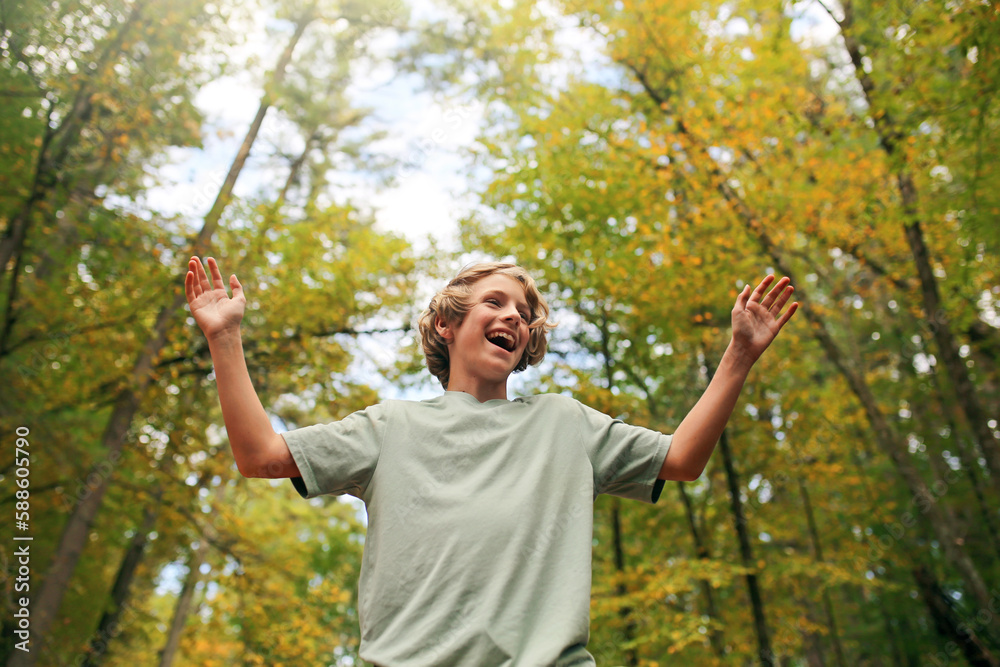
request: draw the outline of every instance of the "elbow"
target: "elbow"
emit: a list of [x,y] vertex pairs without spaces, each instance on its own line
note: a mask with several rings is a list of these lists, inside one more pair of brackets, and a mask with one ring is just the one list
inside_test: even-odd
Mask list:
[[690,482],[695,481],[701,477],[703,470],[695,472],[696,471],[685,471],[679,474],[678,477],[680,481]]
[[259,475],[254,474],[255,467],[245,462],[236,461],[238,471],[242,477],[247,478],[252,478],[259,477]]
[[[245,478],[257,478],[270,479],[294,476],[287,473],[290,465],[294,470],[294,462],[282,436],[274,434],[271,440],[259,443],[252,447],[246,447],[234,448],[234,456],[239,473]],[[235,451],[240,451],[242,455],[237,456]]]
[[695,465],[694,467],[683,466],[677,470],[676,474],[677,480],[688,482],[695,481],[700,478],[705,469],[705,465],[699,466]]
[[702,468],[696,471],[691,469],[678,467],[672,467],[664,466],[657,478],[667,481],[681,481],[686,482],[698,480],[705,468]]
[[699,465],[699,462],[687,460],[678,454],[672,456],[669,452],[662,466],[658,478],[671,481],[693,481],[699,478],[705,469],[705,465]]
[[244,478],[273,479],[283,476],[279,474],[280,466],[277,462],[271,461],[256,461],[248,464],[244,463],[243,465],[237,464],[237,469]]
[[271,476],[267,473],[271,467],[266,461],[240,459],[236,459],[237,468],[241,476],[248,479],[257,478],[267,478]]

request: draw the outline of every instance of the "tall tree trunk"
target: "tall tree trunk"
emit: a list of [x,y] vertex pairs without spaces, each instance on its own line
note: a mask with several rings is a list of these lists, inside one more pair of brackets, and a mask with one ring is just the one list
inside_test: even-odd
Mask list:
[[[740,489],[741,485],[730,446],[727,426],[722,432],[719,442],[719,451],[722,456],[730,498],[730,506],[735,525],[740,551],[742,565],[749,570],[746,579],[751,604],[758,647],[758,658],[763,667],[774,667],[777,657],[773,651],[757,575],[753,571],[758,567],[753,555],[752,544],[747,525],[748,521],[744,512]],[[710,381],[716,371],[705,355]]]
[[[797,481],[809,530],[811,543],[813,548],[814,558],[817,563],[825,562],[820,535],[816,523],[808,491],[800,477]],[[845,667],[844,656],[832,603],[828,589],[824,588],[822,595],[823,605],[827,626],[830,631],[830,639],[838,667]]]
[[130,597],[130,589],[137,569],[143,558],[150,534],[159,515],[160,503],[162,496],[162,488],[157,488],[149,504],[145,507],[141,524],[137,529],[122,560],[111,591],[111,600],[102,615],[95,632],[90,641],[85,660],[81,663],[83,667],[96,667],[102,663],[107,652],[110,641],[118,636],[121,631],[119,621]]
[[[839,346],[828,331],[825,323],[810,305],[805,291],[799,283],[796,294],[803,313],[810,325],[811,332],[824,351],[828,359],[840,373],[862,405],[880,447],[890,458],[906,483],[921,512],[925,513],[949,560],[961,574],[969,590],[981,606],[987,607],[990,600],[987,585],[956,534],[953,527],[938,504],[939,494],[932,493],[910,459],[907,448],[891,427],[881,410],[869,386],[861,373],[847,362]],[[757,240],[763,250],[774,262],[779,271],[791,277],[793,272],[755,213],[732,188],[718,168],[713,166],[711,172],[720,192],[731,205],[750,235]],[[707,148],[702,145],[701,150],[706,160],[712,160]],[[994,619],[995,626],[1000,629],[1000,619]]]
[[[45,200],[51,190],[61,184],[58,175],[69,152],[78,139],[81,131],[91,115],[93,107],[91,102],[93,90],[89,78],[82,78],[71,107],[57,127],[47,128],[42,138],[31,188],[28,195],[17,212],[9,222],[0,241],[0,275],[6,273],[9,260],[23,248],[37,203]],[[117,34],[100,56],[92,72],[100,72],[110,64],[112,57],[118,55],[126,38],[141,18],[145,2],[136,2]]]
[[[602,308],[598,324],[601,336],[600,342],[608,391],[614,387],[613,374],[613,359],[611,355],[609,320],[606,310]],[[621,529],[620,512],[620,501],[616,498],[612,498],[612,520],[615,567],[619,574],[623,574],[625,570],[625,563]],[[632,611],[631,606],[623,606],[619,613],[624,625],[622,631],[624,643],[631,644],[635,637],[635,624],[630,618]],[[638,667],[638,658],[635,648],[626,649],[626,664],[630,667]],[[616,588],[617,595],[624,598],[628,593],[627,588],[621,582]]]
[[[914,569],[913,575],[921,595],[930,610],[939,634],[951,640],[962,652],[971,667],[1000,667],[1000,661],[976,634],[973,628],[958,617],[948,599],[926,567],[922,565]],[[933,664],[948,664],[951,656],[944,652],[944,661],[937,660],[932,656],[931,660]]]
[[[612,501],[612,519],[615,568],[619,574],[623,574],[625,570],[625,562],[621,528],[620,511],[620,501],[616,496]],[[623,621],[623,635],[625,642],[630,644],[635,639],[635,622],[630,618],[632,610],[630,606],[623,606],[619,613]],[[638,667],[638,658],[636,650],[634,647],[625,650],[625,664],[629,667]],[[618,596],[625,597],[628,593],[624,583],[619,583],[616,589]]]
[[[896,178],[905,216],[904,233],[913,258],[920,285],[924,312],[959,406],[976,438],[995,483],[1000,489],[1000,443],[987,423],[989,419],[979,402],[974,384],[959,353],[959,348],[940,298],[940,293],[921,226],[917,189],[912,177],[910,166],[903,159],[896,171]],[[870,110],[881,145],[887,154],[901,160],[897,150],[902,135],[887,109],[883,108],[875,98],[875,85],[872,75],[866,72],[863,64],[862,43],[855,33],[854,8],[852,0],[844,0],[842,4],[844,17],[838,20],[841,35]],[[863,45],[871,52],[871,45]]]
[[[709,635],[710,644],[717,658],[721,660],[725,658],[725,644],[722,632],[719,628],[719,618],[716,608],[711,586],[709,582],[703,579],[699,583],[706,600],[706,613],[712,626]],[[710,555],[698,529],[697,523],[692,504],[686,490],[684,482],[678,481],[677,485],[683,504],[695,547],[696,555],[700,560],[708,560]]]
[[199,542],[197,549],[192,551],[188,562],[188,571],[177,600],[164,647],[160,652],[159,667],[170,667],[175,659],[186,622],[191,612],[195,590],[202,577],[200,569],[207,559],[209,545],[207,540],[203,538]]
[[[210,540],[217,540],[219,536],[209,521],[198,543],[198,547],[191,552],[188,564],[188,572],[186,576],[176,603],[164,648],[159,651],[159,667],[171,667],[176,655],[187,619],[191,613],[195,590],[202,577],[200,568],[207,560]],[[224,481],[215,488],[216,505],[223,501],[225,489]],[[199,488],[209,480],[209,476],[204,476],[199,484]],[[216,511],[213,506],[213,515]]]
[[[90,77],[83,77],[78,87],[71,107],[58,126],[46,128],[41,140],[30,190],[18,210],[10,220],[0,240],[0,276],[10,273],[10,287],[0,326],[0,357],[5,356],[9,350],[10,336],[17,317],[17,286],[23,263],[22,252],[39,203],[45,201],[57,187],[66,188],[73,185],[62,176],[67,158],[92,114],[93,106],[91,101],[94,90]],[[140,20],[145,2],[136,2],[114,39],[108,44],[98,59],[93,73],[102,71],[121,53],[122,45]],[[65,228],[69,227],[74,236],[76,221],[70,215],[60,221],[55,240],[57,245],[62,241]],[[43,281],[49,271],[49,262],[43,261],[36,268],[33,278],[36,282]],[[41,250],[43,258],[48,258],[53,239],[47,239],[47,246]],[[7,270],[12,257],[16,262]]]
[[[893,665],[902,666],[905,658],[907,667],[920,667],[919,662],[913,659],[912,650],[907,651],[905,657],[900,646],[900,639],[892,624],[892,619],[885,607],[884,601],[880,599],[879,607],[883,620],[886,635],[889,639],[892,652]],[[902,641],[910,645],[905,638]]]
[[953,414],[949,409],[941,391],[937,373],[932,371],[929,375],[939,397],[938,401],[943,406],[942,415],[954,440],[955,445],[953,453],[958,458],[961,466],[968,478],[975,497],[980,519],[983,523],[985,536],[989,541],[996,555],[1000,559],[1000,531],[997,527],[993,509],[989,506],[980,477],[981,467],[970,452],[966,442],[958,430],[953,418]]
[[[117,638],[121,631],[120,622],[123,611],[127,610],[132,593],[131,587],[137,570],[146,554],[145,550],[160,513],[161,502],[163,495],[163,485],[159,482],[146,501],[143,518],[133,537],[120,565],[112,589],[109,605],[104,611],[89,645],[82,667],[96,667],[104,661],[109,647],[110,640]],[[169,477],[174,466],[172,458],[168,455],[161,459],[160,476]],[[188,393],[184,396],[182,409],[190,408],[194,400],[194,393]],[[203,488],[209,479],[209,475],[203,474],[196,485],[195,490]]]
[[[826,667],[825,655],[823,649],[822,637],[818,632],[801,630],[800,632],[803,642],[803,653],[808,667]],[[811,621],[815,616],[815,608],[809,599],[799,599],[798,602],[805,611],[806,618]]]
[[[930,490],[909,458],[907,448],[896,435],[881,411],[869,386],[861,373],[845,361],[843,353],[827,329],[825,323],[808,303],[805,291],[799,283],[796,294],[813,335],[824,351],[828,359],[847,381],[849,387],[861,403],[880,447],[892,460],[922,512],[926,514],[948,560],[960,573],[972,597],[984,608],[988,608],[990,597],[984,580],[937,504],[938,498]],[[705,145],[701,144],[688,132],[681,116],[672,116],[672,121],[676,123],[678,135],[692,143],[693,152],[701,156],[716,187],[744,225],[748,234],[758,242],[764,253],[772,259],[779,271],[791,277],[793,273],[757,215],[733,189]],[[665,114],[669,114],[670,104],[650,83],[643,69],[629,62],[622,62],[634,74],[648,95]],[[1000,619],[994,618],[994,627],[1000,629]],[[1000,475],[996,475],[996,484],[1000,487]]]
[[[880,448],[889,456],[909,489],[920,512],[925,513],[948,559],[960,573],[973,597],[984,607],[988,606],[990,598],[987,585],[969,556],[947,516],[949,512],[938,504],[942,493],[932,493],[910,458],[906,447],[892,429],[880,408],[870,388],[860,372],[845,361],[839,347],[827,330],[825,323],[809,305],[804,290],[797,290],[797,298],[802,305],[803,313],[811,325],[811,332],[824,350],[829,361],[837,368],[861,403]],[[780,270],[787,275],[791,275],[788,266],[766,234],[758,230],[758,238]],[[912,512],[907,512],[902,516],[904,526],[914,519]],[[741,215],[750,215],[747,210]],[[747,221],[756,220],[748,216]],[[752,229],[758,225],[747,225]]]
[[[725,657],[725,641],[721,628],[721,620],[716,606],[712,587],[709,581],[702,579],[699,584],[706,601],[706,614],[710,622],[709,639],[714,655],[722,661]],[[700,560],[709,560],[711,555],[698,527],[698,523],[694,508],[684,482],[678,481],[677,486],[682,502],[695,549],[695,555]],[[659,415],[660,411],[646,380],[634,370],[624,366],[622,369],[626,374],[637,386],[641,387],[645,395],[650,414],[655,418]]]
[[[958,427],[955,420],[954,400],[946,394],[941,385],[939,368],[932,367],[927,375],[934,390],[921,396],[927,401],[917,403],[913,412],[915,416],[938,414],[947,427],[954,445],[949,448],[950,453],[957,457],[973,492],[983,529],[978,531],[991,545],[996,555],[1000,556],[1000,532],[996,525],[996,519],[987,499],[989,489],[985,488],[980,478],[982,466],[978,461],[978,455],[970,451],[963,432]],[[948,441],[931,439],[926,443],[928,447],[928,456],[936,475],[936,480],[954,480],[957,475],[950,469],[943,466],[945,447]],[[923,419],[923,432],[928,433],[936,431],[940,426]],[[908,368],[912,368],[913,359],[904,354],[903,358]],[[915,373],[910,371],[909,376],[915,379]],[[901,335],[901,331],[897,330],[897,335]]]
[[[31,609],[32,625],[36,646],[43,644],[58,610],[110,481],[110,474],[105,473],[99,463],[88,478],[96,480],[92,486],[88,486],[89,493],[76,504],[65,528],[51,566],[43,582],[40,592]],[[119,393],[102,439],[108,460],[113,466],[121,456],[125,440],[141,398],[151,382],[151,369],[156,357],[164,347],[169,327],[185,300],[183,289],[175,288],[175,297],[159,312],[151,335],[135,363],[128,386]],[[232,164],[226,179],[191,249],[192,254],[200,254],[209,244],[225,208],[230,200],[234,184],[244,165],[270,104],[270,92],[265,92],[256,115]],[[283,78],[294,49],[307,26],[314,18],[314,6],[310,5],[296,23],[295,31],[276,65],[267,90],[276,89]],[[14,653],[8,662],[8,667],[27,667],[34,665],[38,651]]]
[[774,667],[776,655],[772,651],[763,603],[757,576],[754,572],[757,566],[753,556],[751,541],[747,528],[747,520],[743,511],[738,475],[736,471],[729,442],[728,429],[724,429],[720,438],[719,446],[725,469],[730,498],[730,505],[737,533],[742,565],[751,571],[745,576],[750,599],[758,648],[758,658],[762,667]]

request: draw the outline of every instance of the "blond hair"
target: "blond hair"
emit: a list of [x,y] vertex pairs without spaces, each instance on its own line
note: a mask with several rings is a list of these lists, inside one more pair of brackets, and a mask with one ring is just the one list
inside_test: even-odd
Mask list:
[[435,324],[438,318],[452,326],[459,326],[473,305],[471,297],[473,285],[486,277],[497,274],[511,277],[522,284],[529,309],[529,337],[527,347],[513,372],[524,371],[528,365],[537,365],[543,358],[547,349],[547,332],[556,326],[548,320],[550,311],[546,301],[530,275],[522,267],[507,263],[490,262],[470,265],[462,269],[457,276],[432,298],[428,307],[421,314],[418,321],[421,343],[430,372],[439,379],[443,387],[447,390],[450,374],[450,364],[447,342],[437,330]]

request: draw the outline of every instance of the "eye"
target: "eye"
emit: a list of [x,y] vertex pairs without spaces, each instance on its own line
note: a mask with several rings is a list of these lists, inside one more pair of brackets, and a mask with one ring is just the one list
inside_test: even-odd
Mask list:
[[529,322],[529,316],[525,313],[521,312],[519,314],[522,320],[523,321],[527,323]]
[[493,305],[498,306],[500,305],[498,300],[494,298],[489,298],[485,300],[485,302]]

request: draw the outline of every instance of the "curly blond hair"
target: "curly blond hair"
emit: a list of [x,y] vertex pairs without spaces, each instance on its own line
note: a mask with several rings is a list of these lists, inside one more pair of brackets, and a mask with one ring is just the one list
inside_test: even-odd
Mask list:
[[421,343],[430,372],[439,379],[443,387],[447,390],[450,374],[450,364],[447,342],[438,332],[435,325],[438,318],[455,326],[460,325],[473,305],[471,298],[473,285],[488,276],[497,274],[509,276],[522,284],[529,309],[529,340],[524,352],[513,372],[524,371],[528,365],[537,365],[545,355],[547,348],[547,332],[556,325],[549,321],[550,310],[545,299],[538,289],[532,277],[521,267],[510,263],[487,262],[467,266],[443,289],[432,298],[428,307],[421,314],[418,321]]

